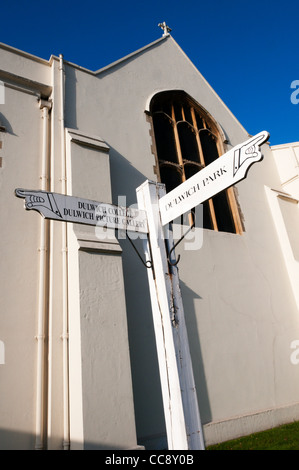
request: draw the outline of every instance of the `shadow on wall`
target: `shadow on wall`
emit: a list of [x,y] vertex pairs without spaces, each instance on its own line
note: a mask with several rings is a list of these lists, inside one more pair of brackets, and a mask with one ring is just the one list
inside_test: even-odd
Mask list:
[[[159,371],[149,290],[147,269],[139,259],[129,241],[120,239],[120,243],[123,251],[122,256],[123,260],[124,278],[126,298],[129,343],[132,375],[137,441],[149,448],[164,448],[166,434]],[[134,240],[134,244],[143,257],[142,240]]]
[[202,424],[206,424],[212,420],[212,417],[209,399],[207,385],[201,348],[196,317],[196,312],[194,306],[194,299],[201,299],[200,295],[199,295],[191,289],[180,279],[180,285],[184,308],[185,319],[189,341],[190,352],[192,361],[195,384],[197,390],[198,402]]
[[[0,428],[0,450],[35,450],[35,438],[34,434],[22,432],[17,430],[9,430]],[[127,450],[124,448],[122,448],[117,445],[110,444],[108,445],[104,443],[86,442],[83,450],[104,450],[108,451],[115,450]],[[73,441],[71,445],[71,450],[79,449],[80,447],[79,443]],[[61,447],[54,450],[63,450],[63,440],[61,437]],[[135,448],[133,452],[136,452]]]
[[15,430],[0,429],[0,450],[34,450],[35,446],[35,436],[32,434],[19,431]]
[[[125,276],[125,284],[129,333],[129,338],[134,396],[135,413],[138,441],[148,449],[163,448],[166,434],[158,363],[147,275],[147,270],[138,258],[128,241],[120,240],[123,251],[123,261]],[[184,307],[191,356],[202,424],[210,423],[212,418],[204,365],[198,331],[194,301],[202,298],[180,279],[180,284]],[[135,240],[135,244],[141,254],[143,253],[141,240]]]
[[[134,207],[137,207],[136,189],[148,179],[144,174],[140,172],[121,154],[114,148],[110,147],[109,155],[112,195],[112,202],[117,205],[119,197],[126,196],[126,206],[134,205]],[[106,143],[110,146],[109,142]]]
[[76,91],[77,87],[77,82],[76,69],[73,67],[65,64],[65,73],[67,85],[65,88],[65,103],[67,104],[66,115],[65,117],[66,121],[65,126],[73,129],[77,129],[77,95]]
[[0,128],[1,130],[6,132],[12,135],[16,135],[13,131],[12,127],[10,123],[2,113],[0,113]]

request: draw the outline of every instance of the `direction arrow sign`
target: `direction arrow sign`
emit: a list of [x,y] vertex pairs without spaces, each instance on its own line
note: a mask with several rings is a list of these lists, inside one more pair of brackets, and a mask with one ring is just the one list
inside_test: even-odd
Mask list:
[[251,165],[256,162],[262,160],[262,156],[259,147],[269,139],[269,132],[263,131],[243,143],[236,146],[222,156],[218,158],[206,167],[198,172],[159,200],[159,203],[162,225],[165,225],[179,216],[195,207],[199,204],[209,199],[221,191],[228,188],[239,181],[245,178],[248,170]]
[[28,210],[37,210],[44,218],[66,222],[70,222],[88,225],[101,226],[143,233],[148,233],[146,212],[132,208],[121,207],[114,205],[56,193],[43,191],[34,190],[16,189],[15,192],[16,196],[25,199],[25,208]]

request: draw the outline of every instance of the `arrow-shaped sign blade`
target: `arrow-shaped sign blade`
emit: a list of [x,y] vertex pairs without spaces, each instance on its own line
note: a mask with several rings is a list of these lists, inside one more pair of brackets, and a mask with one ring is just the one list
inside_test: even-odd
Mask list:
[[56,220],[64,222],[80,223],[86,225],[100,226],[104,227],[143,233],[148,233],[147,219],[145,211],[140,210],[130,207],[129,208],[117,206],[112,204],[98,202],[77,197],[44,191],[19,189],[15,189],[15,196],[25,199],[25,208],[28,210],[36,210],[46,219]]
[[248,170],[253,163],[260,161],[263,157],[259,147],[269,139],[269,132],[263,131],[240,144],[239,144],[204,168],[160,199],[159,203],[162,225],[165,225],[171,221],[217,194],[221,191],[228,188],[246,177]]
[[54,194],[43,191],[34,190],[16,189],[15,192],[16,196],[25,199],[25,208],[28,210],[35,210],[39,212],[43,217],[53,219],[62,219],[62,215],[59,209],[55,200]]

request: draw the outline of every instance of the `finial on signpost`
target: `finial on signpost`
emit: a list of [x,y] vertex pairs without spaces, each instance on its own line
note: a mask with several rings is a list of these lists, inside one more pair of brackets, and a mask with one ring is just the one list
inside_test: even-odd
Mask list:
[[165,23],[167,22],[162,22],[164,23],[159,23],[158,25],[162,30],[163,28],[163,37],[168,36],[170,31],[171,31],[171,28]]

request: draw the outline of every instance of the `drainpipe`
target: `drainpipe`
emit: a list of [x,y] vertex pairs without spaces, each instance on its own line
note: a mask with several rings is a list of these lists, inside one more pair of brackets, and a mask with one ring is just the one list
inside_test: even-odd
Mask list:
[[[39,284],[38,307],[37,332],[36,338],[37,342],[37,369],[36,414],[36,436],[35,449],[40,450],[44,448],[44,424],[46,396],[45,381],[45,333],[47,310],[47,303],[46,299],[47,291],[47,263],[48,241],[47,233],[48,229],[48,221],[41,217],[40,222],[40,246],[39,250],[40,254],[39,263]],[[48,171],[49,149],[49,112],[52,104],[48,101],[40,100],[39,105],[42,110],[43,128],[42,170],[41,171],[41,190],[48,190]]]
[[[64,429],[63,446],[64,450],[70,450],[69,419],[69,378],[68,355],[68,289],[67,266],[67,226],[66,222],[62,222],[62,268],[63,310],[62,314],[63,322],[63,329],[61,337],[63,342],[63,419]],[[64,71],[63,55],[59,54],[59,61],[60,83],[61,129],[61,190],[62,194],[67,194],[66,177],[66,161],[65,138],[64,107],[65,76]]]
[[[53,360],[53,329],[54,307],[54,295],[55,291],[54,282],[54,256],[55,248],[54,227],[57,222],[49,219],[49,236],[50,240],[49,247],[49,289],[48,324],[48,392],[47,396],[48,400],[47,433],[48,442],[51,443],[52,433],[52,415],[53,393],[53,371],[55,368],[55,364]],[[51,121],[51,129],[54,129],[51,133],[50,173],[50,182],[49,186],[51,192],[55,192],[55,139],[57,138],[55,128],[56,112],[52,112]],[[59,109],[59,99],[56,98],[56,90],[53,85],[53,108],[58,107]],[[52,84],[54,84],[56,75],[55,62],[52,66]]]

